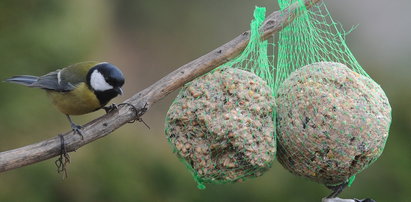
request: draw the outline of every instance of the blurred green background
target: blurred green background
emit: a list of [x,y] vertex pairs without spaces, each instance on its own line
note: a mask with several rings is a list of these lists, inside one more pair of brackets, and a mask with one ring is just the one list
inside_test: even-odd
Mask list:
[[[255,5],[266,6],[269,13],[277,9],[276,0],[224,0],[193,1],[129,0],[76,0],[66,1],[44,0],[0,0],[0,81],[12,75],[27,74],[40,75],[76,62],[89,60],[108,61],[120,67],[126,75],[125,96],[117,98],[113,102],[118,103],[151,84],[176,68],[212,50],[248,29]],[[264,175],[238,184],[210,185],[204,190],[198,190],[190,174],[172,152],[163,133],[165,115],[175,93],[155,105],[143,118],[151,127],[150,131],[142,124],[128,124],[108,136],[71,153],[72,161],[68,168],[69,176],[65,181],[57,174],[53,159],[0,174],[0,201],[100,201],[104,202],[115,201],[318,201],[330,192],[321,185],[292,175],[277,163]],[[327,0],[328,7],[334,17],[348,28],[359,23],[358,28],[347,37],[348,44],[366,71],[382,86],[390,100],[394,112],[390,135],[384,152],[378,161],[358,175],[352,187],[347,189],[340,197],[347,198],[361,198],[370,197],[379,201],[410,201],[411,179],[411,88],[409,63],[411,54],[411,14],[408,9],[411,5],[410,1],[398,0],[394,3],[370,0]],[[54,109],[43,91],[0,82],[0,152],[12,149],[53,137],[70,129],[66,117]],[[74,118],[76,122],[83,124],[103,114],[103,112],[98,112]]]

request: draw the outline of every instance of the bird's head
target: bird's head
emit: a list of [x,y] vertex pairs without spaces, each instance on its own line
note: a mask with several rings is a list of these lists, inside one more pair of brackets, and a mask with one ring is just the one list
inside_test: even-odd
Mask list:
[[106,104],[112,99],[118,95],[122,95],[123,93],[122,87],[125,81],[124,77],[121,71],[115,66],[106,62],[102,62],[104,63],[99,63],[90,69],[87,75],[87,82],[90,87],[94,92],[99,100],[102,106]]

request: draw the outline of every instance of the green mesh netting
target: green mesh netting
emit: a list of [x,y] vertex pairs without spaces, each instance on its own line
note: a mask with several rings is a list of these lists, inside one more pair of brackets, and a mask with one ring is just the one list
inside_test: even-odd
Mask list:
[[241,181],[246,178],[259,176],[270,167],[275,157],[276,150],[274,109],[275,105],[273,92],[274,82],[274,76],[267,57],[267,49],[268,43],[260,40],[259,27],[265,19],[265,8],[255,8],[254,19],[251,24],[250,42],[240,56],[219,67],[215,70],[186,84],[181,90],[168,111],[166,119],[166,128],[165,133],[171,146],[178,157],[192,173],[200,189],[205,188],[204,183],[224,183]]
[[344,183],[352,184],[356,174],[370,165],[381,155],[387,139],[391,118],[391,110],[388,100],[380,86],[371,79],[359,64],[345,43],[345,33],[331,17],[324,3],[318,4],[310,10],[306,9],[302,0],[278,0],[282,10],[296,1],[300,4],[299,17],[281,31],[277,42],[270,43],[260,40],[260,34],[258,30],[264,19],[265,8],[256,8],[251,26],[250,42],[241,55],[209,73],[192,81],[184,86],[171,106],[166,117],[166,136],[175,153],[192,173],[200,188],[205,188],[204,183],[223,183],[240,181],[248,177],[259,176],[270,167],[278,148],[277,158],[284,167],[293,173],[324,184],[330,187]]
[[299,10],[302,14],[280,32],[278,42],[278,51],[275,87],[277,107],[277,127],[278,149],[277,158],[284,167],[293,173],[327,185],[337,185],[347,182],[352,183],[355,175],[370,165],[379,157],[383,150],[387,139],[391,118],[391,108],[387,98],[380,86],[370,78],[357,61],[345,43],[345,33],[331,17],[324,2],[315,6],[310,10],[306,9],[302,0],[278,0],[281,10],[298,1],[301,6]]

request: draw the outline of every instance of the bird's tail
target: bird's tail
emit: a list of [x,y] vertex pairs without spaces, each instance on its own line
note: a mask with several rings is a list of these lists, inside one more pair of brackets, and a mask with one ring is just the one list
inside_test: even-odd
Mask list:
[[33,84],[33,83],[37,82],[39,77],[35,76],[27,75],[22,75],[18,76],[14,76],[10,78],[5,80],[5,82],[15,83],[27,86],[32,86]]

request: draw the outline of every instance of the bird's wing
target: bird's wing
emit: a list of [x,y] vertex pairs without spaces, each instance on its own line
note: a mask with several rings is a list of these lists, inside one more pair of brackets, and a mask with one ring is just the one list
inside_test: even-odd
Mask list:
[[78,63],[49,73],[43,76],[39,77],[35,87],[38,87],[50,90],[59,91],[70,91],[74,89],[78,85],[81,83],[85,83],[87,79],[87,74],[90,69],[98,63],[96,62],[84,62]]
[[73,90],[77,84],[78,83],[72,83],[69,81],[62,79],[62,75],[61,75],[63,71],[59,69],[59,70],[54,71],[40,77],[38,79],[36,82],[32,84],[33,87],[37,87],[49,90],[60,91],[62,92],[69,91]]

